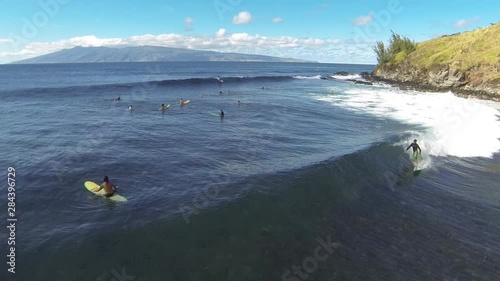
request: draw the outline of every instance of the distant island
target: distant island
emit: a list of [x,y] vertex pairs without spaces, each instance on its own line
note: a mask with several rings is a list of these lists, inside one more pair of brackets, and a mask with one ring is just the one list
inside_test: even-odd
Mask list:
[[378,64],[372,74],[373,78],[409,88],[428,90],[451,90],[457,95],[491,100],[500,101],[500,24],[497,24],[467,32],[448,35],[422,42],[416,43],[407,38],[394,33],[387,46],[382,42],[378,42],[374,49],[377,54]]
[[54,63],[81,63],[104,62],[145,62],[190,61],[216,61],[257,62],[313,62],[298,59],[274,57],[270,56],[234,53],[226,53],[211,51],[192,50],[188,49],[153,46],[138,46],[136,47],[75,47],[36,57],[12,62],[12,64],[31,64]]

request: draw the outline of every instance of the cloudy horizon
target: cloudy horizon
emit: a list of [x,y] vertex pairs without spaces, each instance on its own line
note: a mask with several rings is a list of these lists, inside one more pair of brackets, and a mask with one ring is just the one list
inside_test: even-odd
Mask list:
[[[480,14],[472,9],[458,8],[449,12],[445,18],[434,19],[435,12],[430,12],[420,28],[411,24],[408,7],[411,2],[412,11],[423,9],[427,0],[416,3],[406,0],[390,0],[377,3],[367,2],[363,5],[343,3],[298,3],[284,7],[280,1],[270,4],[260,0],[251,2],[242,0],[223,1],[219,0],[210,3],[196,4],[196,10],[188,3],[165,4],[161,1],[153,1],[146,3],[132,3],[118,7],[108,3],[93,3],[86,5],[72,0],[42,0],[19,7],[14,2],[7,2],[0,18],[0,25],[7,27],[0,30],[0,64],[39,56],[74,47],[160,46],[212,51],[276,56],[328,63],[347,63],[376,64],[376,56],[372,49],[376,41],[387,40],[392,30],[418,41],[429,39],[440,35],[473,29],[500,18],[499,13]],[[422,32],[423,28],[430,31]]]

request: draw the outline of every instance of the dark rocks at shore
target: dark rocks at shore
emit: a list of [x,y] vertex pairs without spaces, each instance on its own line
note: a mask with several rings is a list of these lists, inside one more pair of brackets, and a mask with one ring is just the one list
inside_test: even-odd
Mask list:
[[375,80],[372,75],[371,73],[367,72],[361,72],[360,75],[363,79],[367,81],[374,82]]
[[386,79],[378,76],[371,75],[371,78],[375,81],[382,82],[399,88],[403,90],[423,91],[428,92],[439,92],[450,91],[457,96],[467,98],[475,98],[485,100],[500,101],[500,98],[496,94],[486,91],[477,90],[473,89],[468,89],[464,87],[445,87],[422,83],[418,82],[408,81],[399,81],[390,79]]
[[482,99],[487,100],[500,101],[500,96],[497,89],[483,85],[472,85],[467,79],[466,75],[456,69],[449,67],[442,67],[426,71],[391,69],[378,68],[370,75],[372,80],[386,83],[400,88],[406,90],[410,90],[436,92],[451,91],[456,95],[461,97]]
[[[344,81],[352,82],[352,83],[364,85],[373,85],[373,82],[374,80],[370,73],[366,72],[365,72],[360,73],[360,74],[363,80],[355,79],[345,79]],[[346,71],[341,71],[334,73],[334,75],[341,76],[346,76],[353,75],[353,74]]]
[[373,83],[368,81],[364,81],[355,79],[346,79],[346,81],[352,82],[356,84],[367,85],[373,85]]
[[342,76],[346,76],[350,75],[350,73],[346,71],[340,71],[333,74],[335,75]]
[[[345,79],[344,81],[362,85],[372,85],[377,82],[385,83],[399,88],[403,90],[407,90],[431,92],[438,92],[451,91],[457,96],[467,98],[473,98],[496,101],[500,101],[500,97],[494,92],[487,88],[483,89],[479,88],[474,88],[469,85],[464,75],[460,72],[452,69],[447,68],[438,70],[426,75],[426,79],[420,79],[420,76],[413,73],[413,76],[408,74],[404,76],[404,79],[398,79],[397,74],[381,72],[377,70],[372,73],[366,72],[360,73],[362,80],[356,79]],[[340,71],[335,73],[335,75],[342,76],[352,75],[353,74],[345,71]]]

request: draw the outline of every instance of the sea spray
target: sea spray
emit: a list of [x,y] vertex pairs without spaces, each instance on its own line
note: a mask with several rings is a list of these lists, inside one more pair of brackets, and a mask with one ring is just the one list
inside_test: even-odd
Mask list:
[[481,101],[475,100],[470,100],[454,96],[451,92],[445,93],[427,93],[411,91],[405,91],[389,87],[379,88],[353,87],[340,94],[318,97],[319,100],[331,102],[335,106],[366,113],[382,118],[389,118],[425,128],[418,132],[419,140],[424,151],[430,155],[435,156],[480,157],[492,157],[494,153],[500,151],[500,122],[498,118],[498,110]]

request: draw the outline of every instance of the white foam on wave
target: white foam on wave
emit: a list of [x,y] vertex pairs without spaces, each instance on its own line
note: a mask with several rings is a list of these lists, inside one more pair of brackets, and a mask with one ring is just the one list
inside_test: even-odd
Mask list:
[[296,79],[311,80],[317,80],[321,79],[321,76],[320,75],[310,76],[302,76],[298,75],[300,76],[294,76],[292,77]]
[[[409,141],[416,137],[425,154],[436,156],[479,157],[491,157],[500,150],[500,111],[490,103],[476,100],[457,97],[450,92],[446,93],[425,93],[413,91],[405,91],[390,87],[384,87],[358,88],[354,87],[333,95],[318,97],[319,100],[327,101],[336,106],[357,111],[368,113],[378,117],[389,118],[411,124],[424,126],[427,130],[420,132],[409,132],[412,136]],[[406,146],[410,143],[402,144]]]
[[343,80],[347,80],[351,79],[358,80],[364,80],[361,76],[360,74],[350,74],[348,75],[331,75],[331,77],[336,79]]

